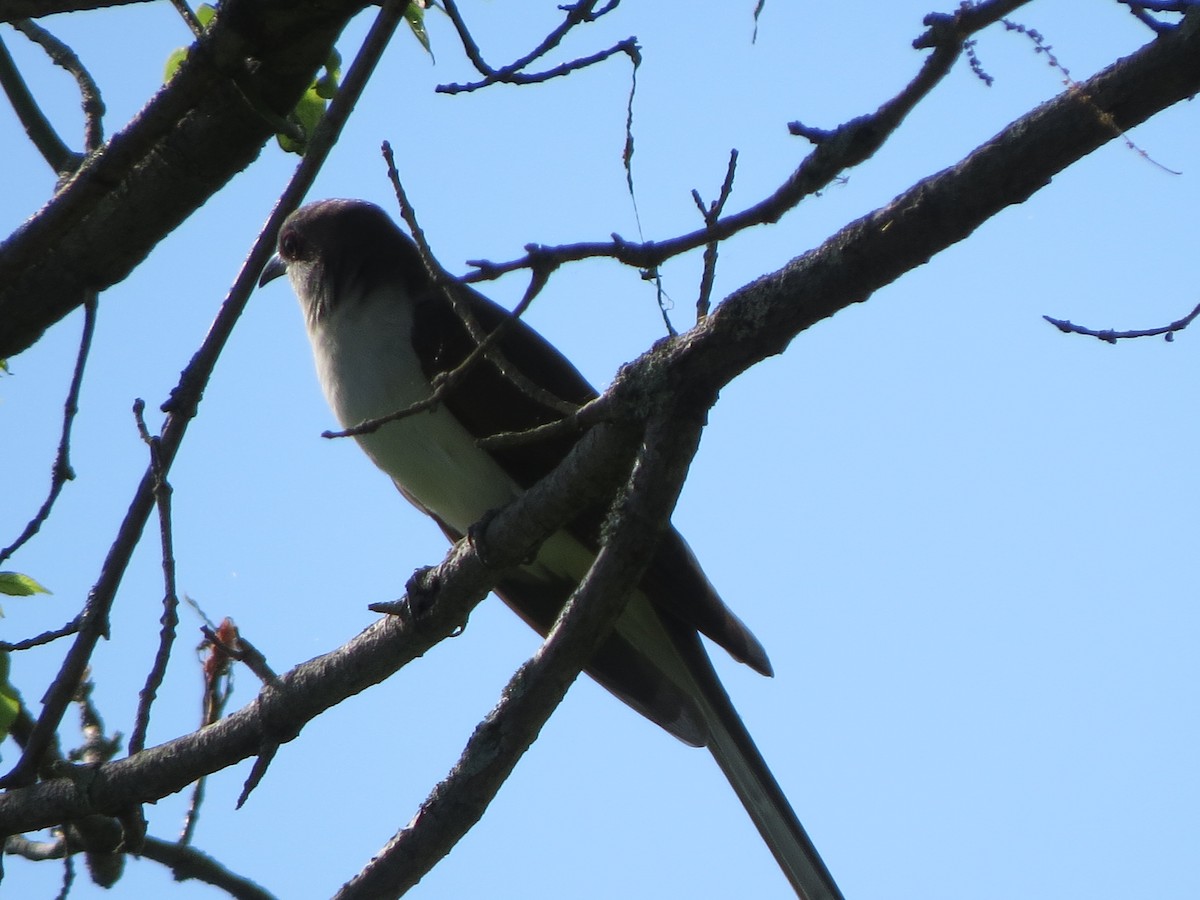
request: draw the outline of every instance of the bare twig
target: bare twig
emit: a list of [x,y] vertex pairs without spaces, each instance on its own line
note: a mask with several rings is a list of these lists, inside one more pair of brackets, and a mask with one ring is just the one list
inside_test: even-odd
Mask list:
[[[706,207],[697,191],[693,189],[693,198],[707,226],[713,226],[719,218],[731,194],[738,155],[738,151],[734,148],[730,153],[726,175],[721,187],[718,198]],[[715,274],[715,269],[718,253],[718,242],[713,241],[706,244],[703,259],[704,265],[697,304],[697,321],[702,321],[709,313],[711,306],[711,295]]]
[[[274,896],[250,880],[231,872],[210,856],[196,849],[148,836],[141,846],[140,856],[167,866],[177,881],[197,880],[214,886],[237,900],[274,900]],[[4,843],[4,853],[31,861],[68,860],[72,849],[66,835],[60,834],[52,841],[33,841],[18,835],[9,836]]]
[[503,432],[480,439],[477,443],[479,447],[491,450],[511,447],[533,443],[566,435],[577,436],[593,425],[603,421],[607,421],[608,411],[612,404],[610,395],[605,394],[580,407],[577,411],[560,419],[529,430],[517,432]]
[[98,86],[72,49],[44,29],[27,19],[14,22],[14,27],[43,48],[54,63],[67,71],[75,80],[79,88],[85,121],[84,147],[87,153],[95,152],[103,143],[103,118],[105,108]]
[[202,36],[204,27],[186,0],[170,0],[171,4],[180,16],[188,26],[194,37],[198,38]]
[[208,855],[196,849],[148,836],[141,849],[141,856],[169,867],[176,881],[197,880],[211,885],[223,891],[236,900],[274,900],[274,895],[247,878],[234,873]]
[[77,633],[79,629],[79,621],[78,617],[59,628],[47,631],[33,637],[14,642],[8,642],[0,641],[0,652],[28,650],[33,647],[45,645],[63,637]]
[[1173,342],[1175,333],[1184,329],[1200,314],[1200,305],[1196,306],[1189,314],[1165,326],[1142,330],[1117,331],[1109,329],[1097,330],[1045,315],[1044,319],[1064,333],[1074,333],[1093,337],[1111,344],[1116,344],[1118,340],[1154,336],[1164,336],[1166,341]]
[[91,292],[84,304],[84,323],[74,369],[64,406],[63,424],[55,460],[52,469],[51,485],[47,498],[16,540],[9,546],[0,551],[0,565],[37,533],[48,518],[52,508],[66,482],[74,479],[75,475],[70,459],[70,442],[72,427],[78,411],[78,402],[86,361],[90,351],[96,321],[97,299],[95,292]]
[[[520,318],[547,282],[557,265],[551,259],[542,264],[532,265],[530,282],[522,299],[512,313],[512,317],[488,334],[484,333],[458,291],[459,280],[445,270],[435,258],[416,217],[415,211],[402,185],[390,143],[384,141],[382,151],[388,166],[388,176],[393,186],[404,219],[412,231],[428,273],[442,289],[476,346],[464,361],[454,370],[438,378],[437,387],[448,382],[455,385],[484,354],[510,382],[528,396],[547,408],[565,415],[574,413],[576,406],[561,399],[530,380],[505,357],[496,346],[510,327],[509,321]],[[444,396],[450,389],[449,385],[438,396]]]
[[61,177],[74,171],[83,159],[82,155],[74,152],[62,140],[40,108],[19,72],[4,43],[0,39],[0,86],[8,97],[30,140],[50,166]]
[[548,34],[537,47],[516,61],[498,69],[486,63],[454,0],[445,0],[444,7],[459,36],[469,60],[484,77],[481,81],[467,84],[439,85],[436,89],[440,93],[454,94],[473,91],[498,83],[525,85],[543,82],[601,62],[618,53],[624,53],[636,62],[638,53],[636,39],[631,37],[619,42],[610,48],[535,74],[525,74],[524,69],[557,47],[569,32],[578,25],[592,22],[615,9],[621,0],[612,0],[597,10],[598,0],[583,0],[561,8],[566,14],[563,22]]
[[144,748],[151,707],[164,677],[179,623],[172,531],[171,499],[172,489],[167,479],[160,452],[161,441],[149,433],[143,418],[144,403],[140,399],[135,402],[134,411],[139,431],[149,450],[154,496],[159,518],[161,553],[164,582],[159,646],[144,685],[140,692],[133,731],[129,740],[129,754],[139,752]]

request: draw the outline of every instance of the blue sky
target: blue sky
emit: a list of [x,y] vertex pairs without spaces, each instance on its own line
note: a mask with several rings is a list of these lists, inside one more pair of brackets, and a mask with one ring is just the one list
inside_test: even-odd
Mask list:
[[[1194,333],[1117,345],[1061,335],[1039,318],[1045,313],[1101,327],[1152,328],[1194,307],[1198,127],[1185,103],[1130,135],[1175,177],[1115,141],[868,302],[821,323],[722,392],[674,519],[720,591],[767,645],[777,676],[767,681],[713,654],[734,700],[849,899],[1197,896],[1197,593],[1191,571],[1198,493]],[[366,604],[398,596],[411,569],[440,560],[445,543],[351,444],[318,437],[333,421],[319,394],[295,301],[281,282],[254,299],[229,346],[172,472],[179,587],[215,617],[230,615],[279,671],[334,647],[373,621]],[[411,896],[578,897],[789,897],[788,888],[711,759],[661,733],[586,680],[578,683],[478,826]],[[807,148],[784,128],[791,119],[826,128],[874,109],[915,73],[922,55],[910,48],[929,6],[896,1],[855,5],[767,3],[752,46],[752,3],[626,8],[577,34],[564,50],[578,56],[636,33],[645,53],[635,104],[635,185],[644,235],[658,239],[698,225],[690,190],[714,197],[731,147],[741,152],[731,209],[753,204],[792,170]],[[396,146],[407,188],[440,259],[458,272],[467,258],[511,259],[523,245],[638,235],[620,161],[630,68],[621,60],[536,88],[435,96],[434,84],[472,78],[444,20],[430,15],[436,64],[400,34],[311,197],[356,196],[390,204],[378,143]],[[249,763],[212,778],[195,845],[285,898],[327,897],[411,816],[537,639],[495,599],[484,602],[465,631],[379,688],[341,705],[284,747],[245,809],[232,810]],[[4,638],[25,637],[68,619],[90,586],[147,459],[128,410],[136,396],[157,408],[198,343],[295,160],[272,147],[165,242],[129,280],[104,294],[72,451],[77,475],[41,536],[9,564],[50,586],[52,598],[5,601]],[[773,226],[740,235],[722,248],[715,297],[780,266],[923,177],[951,164],[1062,85],[1025,38],[995,28],[981,36],[978,52],[997,84],[987,89],[961,64],[874,159]],[[558,273],[527,316],[599,386],[663,333],[652,291],[631,272],[593,261]],[[82,316],[60,323],[1,380],[0,543],[15,535],[43,497]],[[165,3],[46,20],[88,63],[105,93],[110,132],[136,112],[160,82],[163,61],[188,35]],[[93,659],[98,703],[109,727],[126,732],[157,640],[161,579],[156,540],[149,531],[119,596],[112,638]],[[1120,5],[1034,2],[1018,18],[1043,32],[1078,79],[1150,39]],[[8,108],[0,108],[3,234],[43,204],[53,185]],[[185,613],[180,644],[150,730],[153,744],[194,728],[199,714],[198,623]],[[507,3],[467,7],[489,60],[519,56],[555,21],[549,7],[516,15]],[[66,137],[79,141],[78,101],[71,83],[7,28],[3,36]],[[218,896],[197,885],[173,886],[156,864],[130,862],[126,895]],[[686,325],[701,266],[694,255],[663,268],[677,326]],[[34,705],[63,651],[55,646],[16,658],[12,677]],[[5,889],[14,896],[54,896],[59,868],[8,861]],[[147,810],[154,835],[175,834],[184,802],[172,797]],[[512,278],[486,290],[511,306],[525,286]],[[364,17],[338,43],[347,59],[367,27]],[[239,672],[234,708],[253,699],[254,679]],[[74,898],[101,895],[81,882]]]

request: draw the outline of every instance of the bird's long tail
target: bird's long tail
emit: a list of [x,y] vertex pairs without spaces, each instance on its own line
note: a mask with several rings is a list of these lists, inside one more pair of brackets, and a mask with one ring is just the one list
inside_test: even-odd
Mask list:
[[762,756],[716,675],[704,649],[697,638],[694,645],[685,649],[692,675],[700,689],[700,697],[696,698],[710,731],[709,750],[736,793],[795,891],[802,900],[843,900],[843,896]]

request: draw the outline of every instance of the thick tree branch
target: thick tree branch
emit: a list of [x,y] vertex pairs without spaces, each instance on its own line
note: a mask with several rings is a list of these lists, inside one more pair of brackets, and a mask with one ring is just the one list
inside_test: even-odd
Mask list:
[[286,117],[327,57],[335,39],[349,19],[368,4],[368,0],[228,0],[214,24],[191,49],[181,69],[137,117],[88,158],[51,201],[0,246],[0,358],[15,355],[35,342],[43,331],[82,303],[87,290],[104,290],[127,276],[151,249],[254,158],[276,130],[268,119]]
[[797,334],[849,305],[867,300],[871,294],[970,234],[984,222],[1007,207],[1025,201],[1062,170],[1162,110],[1200,91],[1200,6],[1189,13],[1179,27],[1020,118],[954,166],[920,181],[887,205],[842,228],[819,247],[736,291],[701,325],[667,350],[678,357],[678,377],[721,386],[764,358],[782,352]]
[[147,2],[147,0],[0,0],[0,22],[10,22],[23,18],[37,18],[60,13],[98,9],[115,6],[130,5],[134,3]]
[[417,616],[392,616],[381,620],[342,647],[292,669],[262,691],[256,701],[210,727],[134,755],[95,767],[66,769],[61,777],[0,794],[0,834],[16,834],[99,813],[114,815],[138,803],[149,802],[179,791],[197,779],[259,753],[264,746],[285,743],[296,737],[307,722],[330,707],[384,679],[458,629],[504,568],[520,563],[548,535],[577,513],[580,506],[601,502],[627,470],[640,433],[614,425],[601,425],[589,432],[552,475],[494,517],[482,533],[488,552],[488,564],[482,562],[471,541],[461,541],[425,582],[437,585],[437,602]]
[[[636,463],[623,493],[614,504],[607,537],[590,571],[572,595],[540,650],[514,674],[496,707],[474,732],[457,765],[424,802],[409,826],[403,828],[335,898],[339,900],[369,900],[402,895],[439,862],[479,819],[621,613],[631,592],[635,589],[667,525],[698,444],[707,410],[716,399],[713,395],[654,416],[648,424]],[[674,401],[683,394],[658,398]]]

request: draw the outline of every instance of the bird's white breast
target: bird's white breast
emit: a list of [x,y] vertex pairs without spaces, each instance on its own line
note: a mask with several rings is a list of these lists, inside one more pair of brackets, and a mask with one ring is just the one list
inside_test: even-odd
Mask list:
[[[412,349],[412,304],[394,295],[343,303],[321,322],[308,324],[318,375],[326,397],[340,423],[346,428],[405,408],[430,396],[431,388]],[[522,492],[442,404],[356,438],[368,456],[418,503],[462,534],[489,510],[505,505]]]

